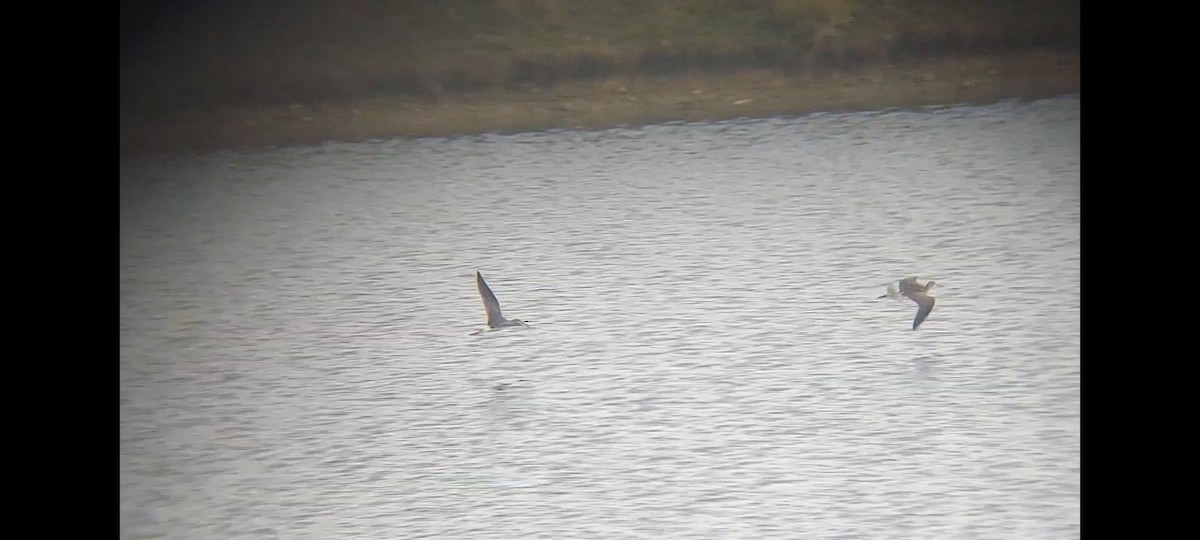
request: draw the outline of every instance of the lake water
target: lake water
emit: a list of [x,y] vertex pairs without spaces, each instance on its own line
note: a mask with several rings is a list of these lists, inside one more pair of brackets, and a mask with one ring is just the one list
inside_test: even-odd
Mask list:
[[[120,270],[121,538],[786,539],[806,538],[1061,539],[1080,536],[1080,99],[1069,96],[1051,100],[608,130],[392,141],[124,161],[121,165]],[[880,298],[886,282],[912,275],[938,281],[936,308],[913,332],[914,303]],[[508,316],[529,320],[533,326],[470,336],[485,320],[473,275],[477,269],[487,278]]]

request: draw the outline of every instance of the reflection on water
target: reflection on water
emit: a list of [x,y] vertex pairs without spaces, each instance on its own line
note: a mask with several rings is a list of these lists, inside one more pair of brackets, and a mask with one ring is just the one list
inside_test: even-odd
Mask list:
[[[1044,538],[1079,537],[1079,98],[1035,102],[610,130],[351,144],[122,163],[121,226],[121,537],[450,538]],[[878,298],[886,282],[910,275],[938,281],[936,308],[915,333],[910,328],[915,305]],[[472,276],[482,270],[509,316],[532,321],[532,328],[470,336],[485,320]]]

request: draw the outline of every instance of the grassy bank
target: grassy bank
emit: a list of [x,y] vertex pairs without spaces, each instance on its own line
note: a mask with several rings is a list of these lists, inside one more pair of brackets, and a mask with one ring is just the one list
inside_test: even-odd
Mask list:
[[437,2],[277,2],[221,2],[166,17],[161,31],[123,49],[121,75],[121,148],[123,154],[360,139],[570,127],[599,127],[670,120],[716,119],[743,116],[1032,97],[1079,91],[1079,0],[613,0],[444,0]]
[[437,101],[399,96],[371,98],[348,104],[265,106],[223,106],[204,111],[182,111],[148,116],[126,115],[121,124],[121,149],[125,155],[181,151],[316,143],[329,140],[351,141],[400,136],[434,136],[491,132],[512,132],[568,127],[596,128],[677,120],[716,120],[751,116],[957,103],[984,103],[1007,98],[1037,98],[1079,92],[1079,56],[1071,53],[1032,53],[1013,55],[941,60],[789,77],[775,70],[758,69],[731,73],[701,73],[676,77],[635,77],[561,83],[548,90],[462,92]]

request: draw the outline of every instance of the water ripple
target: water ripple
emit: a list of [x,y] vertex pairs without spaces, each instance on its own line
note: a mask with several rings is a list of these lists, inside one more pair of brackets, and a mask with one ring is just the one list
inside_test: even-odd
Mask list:
[[[121,533],[123,538],[892,538],[1079,538],[1079,99],[1052,100],[618,129],[350,144],[121,163]],[[913,304],[876,299],[886,281],[913,274],[939,281],[937,308],[917,333],[910,330]],[[530,328],[468,337],[484,320],[472,275],[483,270],[509,316],[533,321]]]

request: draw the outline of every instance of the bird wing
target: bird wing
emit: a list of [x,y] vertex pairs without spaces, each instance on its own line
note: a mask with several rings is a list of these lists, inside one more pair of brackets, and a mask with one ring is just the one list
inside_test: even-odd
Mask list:
[[935,299],[929,296],[917,294],[912,294],[908,297],[918,304],[919,307],[913,322],[913,330],[915,331],[932,310],[935,303]]
[[494,294],[484,280],[481,274],[477,271],[476,277],[477,287],[481,297],[487,316],[487,325],[493,326],[503,321],[500,305]]

